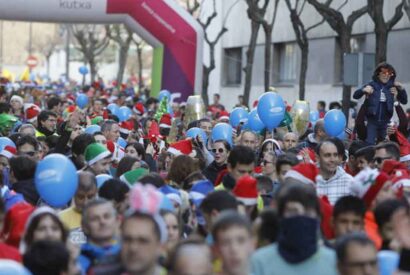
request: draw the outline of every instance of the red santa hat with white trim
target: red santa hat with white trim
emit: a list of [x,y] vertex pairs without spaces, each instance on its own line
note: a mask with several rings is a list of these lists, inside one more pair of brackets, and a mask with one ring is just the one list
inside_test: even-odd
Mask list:
[[410,161],[410,143],[402,133],[399,133],[401,132],[397,130],[396,132],[396,136],[400,149],[400,162]]
[[166,113],[162,115],[160,120],[159,123],[159,127],[162,128],[171,128],[172,120],[172,118],[170,114]]
[[319,169],[312,163],[301,163],[292,167],[292,169],[288,171],[285,175],[285,179],[288,178],[292,178],[307,184],[310,184],[315,185],[316,183],[316,178],[319,174]]
[[367,208],[369,208],[372,204],[377,195],[389,179],[389,175],[384,172],[379,172],[377,169],[365,168],[354,177],[354,181],[350,188],[352,195],[362,198]]
[[125,152],[123,148],[118,145],[119,144],[112,142],[114,141],[107,141],[107,149],[111,152],[112,156],[112,160],[118,162],[125,156]]
[[245,205],[248,206],[257,205],[258,198],[257,181],[254,177],[247,175],[246,175],[239,178],[232,192],[237,199],[237,200],[241,202]]
[[41,110],[37,105],[29,103],[25,104],[24,105],[24,109],[25,117],[28,122],[33,123],[37,120],[37,117],[41,111]]
[[224,110],[219,113],[218,121],[228,121],[230,120],[230,116],[229,118],[230,114],[226,111]]
[[121,133],[126,134],[128,135],[134,128],[134,124],[132,120],[126,120],[128,121],[124,121],[119,124],[120,129],[119,130]]
[[185,139],[187,140],[182,140],[171,144],[168,149],[167,152],[176,155],[174,156],[185,155],[191,156],[193,153],[193,149],[192,144],[190,139]]
[[137,115],[142,116],[144,113],[144,107],[143,103],[139,102],[135,104],[133,108],[133,110]]
[[0,156],[3,156],[7,158],[8,159],[12,158],[17,152],[16,148],[8,145],[4,147],[2,151],[0,151]]

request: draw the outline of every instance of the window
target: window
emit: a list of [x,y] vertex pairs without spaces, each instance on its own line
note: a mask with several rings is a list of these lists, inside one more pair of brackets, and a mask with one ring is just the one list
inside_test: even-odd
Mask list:
[[364,52],[365,44],[365,36],[352,36],[350,40],[351,52],[354,53]]
[[297,48],[295,43],[284,43],[280,45],[279,46],[279,82],[293,82],[296,80],[297,74]]
[[224,84],[227,85],[239,85],[241,84],[242,72],[242,48],[229,48],[224,50]]

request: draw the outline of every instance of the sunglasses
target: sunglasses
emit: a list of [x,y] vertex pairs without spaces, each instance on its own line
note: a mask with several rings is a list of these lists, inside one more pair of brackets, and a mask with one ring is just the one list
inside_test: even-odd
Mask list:
[[224,151],[224,149],[222,148],[218,148],[220,149],[212,149],[212,152],[215,153],[220,152],[218,153],[223,153]]
[[379,73],[383,75],[389,76],[393,76],[394,74],[391,70],[385,69],[381,69],[381,71]]
[[377,157],[373,159],[374,162],[380,164],[385,160],[391,159],[393,157],[383,157],[385,158],[379,157]]

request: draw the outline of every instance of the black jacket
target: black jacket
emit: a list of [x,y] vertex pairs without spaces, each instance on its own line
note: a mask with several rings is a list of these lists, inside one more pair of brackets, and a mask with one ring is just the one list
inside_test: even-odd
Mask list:
[[29,180],[24,180],[16,182],[17,183],[12,184],[12,188],[14,191],[23,195],[25,200],[26,201],[32,205],[35,206],[37,205],[40,199],[40,197],[35,187],[34,180],[35,179],[27,179]]
[[218,175],[222,170],[226,169],[227,165],[225,164],[221,166],[218,166],[214,160],[213,162],[204,169],[202,173],[208,180],[215,184],[219,184],[220,183],[215,183],[216,180]]

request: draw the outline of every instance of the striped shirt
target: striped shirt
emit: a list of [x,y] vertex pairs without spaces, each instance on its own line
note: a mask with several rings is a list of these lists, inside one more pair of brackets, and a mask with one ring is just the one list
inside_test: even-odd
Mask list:
[[316,187],[318,196],[327,196],[331,204],[334,205],[339,198],[346,196],[351,194],[350,188],[353,182],[353,177],[345,172],[342,167],[338,167],[334,176],[326,180],[320,175],[317,176],[316,181]]

